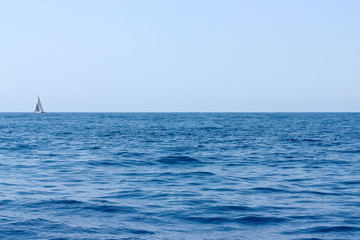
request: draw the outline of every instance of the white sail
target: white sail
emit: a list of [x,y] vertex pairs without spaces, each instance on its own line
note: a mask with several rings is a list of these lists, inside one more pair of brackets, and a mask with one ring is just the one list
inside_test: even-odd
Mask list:
[[36,113],[44,113],[44,110],[43,110],[39,96],[38,97],[38,98],[35,105],[34,110],[33,112]]

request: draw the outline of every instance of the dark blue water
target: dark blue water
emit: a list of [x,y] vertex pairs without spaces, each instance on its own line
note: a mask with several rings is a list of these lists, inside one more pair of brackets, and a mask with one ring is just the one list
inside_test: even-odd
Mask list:
[[182,113],[54,113],[43,114],[17,113],[1,113],[0,118],[0,239],[360,239],[360,114],[352,113]]

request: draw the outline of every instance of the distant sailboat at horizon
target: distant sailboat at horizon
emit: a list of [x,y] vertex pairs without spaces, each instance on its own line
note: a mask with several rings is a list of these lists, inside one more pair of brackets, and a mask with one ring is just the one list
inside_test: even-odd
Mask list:
[[36,113],[45,113],[42,107],[42,105],[38,94],[38,98],[35,105],[33,112]]

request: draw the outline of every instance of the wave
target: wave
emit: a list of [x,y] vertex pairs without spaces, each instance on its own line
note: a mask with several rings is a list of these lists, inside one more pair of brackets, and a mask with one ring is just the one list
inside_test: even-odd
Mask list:
[[167,176],[172,177],[189,178],[196,177],[200,177],[204,178],[209,177],[217,175],[214,173],[203,171],[188,171],[184,172],[164,172],[158,175],[161,177]]
[[223,217],[201,217],[195,216],[197,217],[191,216],[189,217],[184,217],[184,219],[188,221],[195,222],[203,224],[220,224],[232,222],[232,219]]
[[203,162],[198,159],[192,157],[186,156],[180,156],[174,155],[176,156],[170,156],[162,157],[156,161],[163,164],[168,164],[170,165],[175,164],[173,165],[180,164],[200,164]]
[[281,189],[268,187],[255,187],[257,188],[253,188],[250,190],[259,191],[265,193],[270,193],[283,192],[288,193],[289,191]]
[[27,203],[22,206],[27,208],[38,209],[44,208],[49,209],[56,209],[73,210],[75,209],[80,212],[83,211],[92,211],[108,213],[133,213],[137,211],[134,207],[117,205],[107,204],[101,203],[103,202],[95,203],[87,202],[69,199],[64,199],[60,200],[47,200],[35,202]]
[[309,228],[301,229],[293,231],[288,231],[282,232],[285,234],[304,234],[323,233],[341,233],[354,232],[358,232],[360,231],[360,227],[348,226],[316,226],[318,227],[313,227]]
[[88,204],[88,206],[84,206],[82,209],[86,210],[90,210],[99,212],[112,213],[132,213],[137,212],[134,207],[124,206],[106,205],[92,204]]
[[138,190],[133,190],[125,191],[115,192],[107,195],[102,198],[108,199],[106,198],[113,199],[129,199],[140,198],[144,198],[146,195],[144,191],[137,189]]
[[110,160],[91,160],[86,163],[89,165],[94,166],[109,167],[118,166],[118,167],[122,166],[126,167],[128,165],[123,162],[119,162],[118,160],[112,160],[108,159]]
[[270,217],[252,216],[245,216],[247,217],[238,218],[237,217],[236,222],[244,224],[257,225],[272,224],[276,224],[285,222],[290,221],[286,218],[274,217]]
[[350,181],[345,181],[339,183],[346,185],[359,185],[360,184],[360,180],[348,180]]
[[131,152],[124,151],[120,152],[117,152],[113,154],[117,156],[128,157],[141,157],[146,155],[145,153],[137,152]]
[[233,212],[252,212],[257,211],[257,209],[245,206],[235,205],[220,205],[218,206],[211,206],[207,207],[206,211],[207,211],[220,214],[220,213]]
[[250,216],[241,217],[241,218],[220,217],[206,217],[193,216],[189,217],[185,217],[184,219],[190,221],[208,224],[216,224],[235,223],[249,225],[262,225],[273,224],[277,224],[289,221],[289,220],[285,218],[273,217]]

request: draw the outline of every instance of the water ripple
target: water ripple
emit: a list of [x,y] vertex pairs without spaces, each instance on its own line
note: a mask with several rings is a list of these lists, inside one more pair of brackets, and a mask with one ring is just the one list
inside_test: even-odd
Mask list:
[[145,113],[50,113],[43,115],[20,113],[1,113],[0,121],[0,239],[166,239],[323,239],[357,239],[359,234],[360,160],[360,114],[356,113]]

